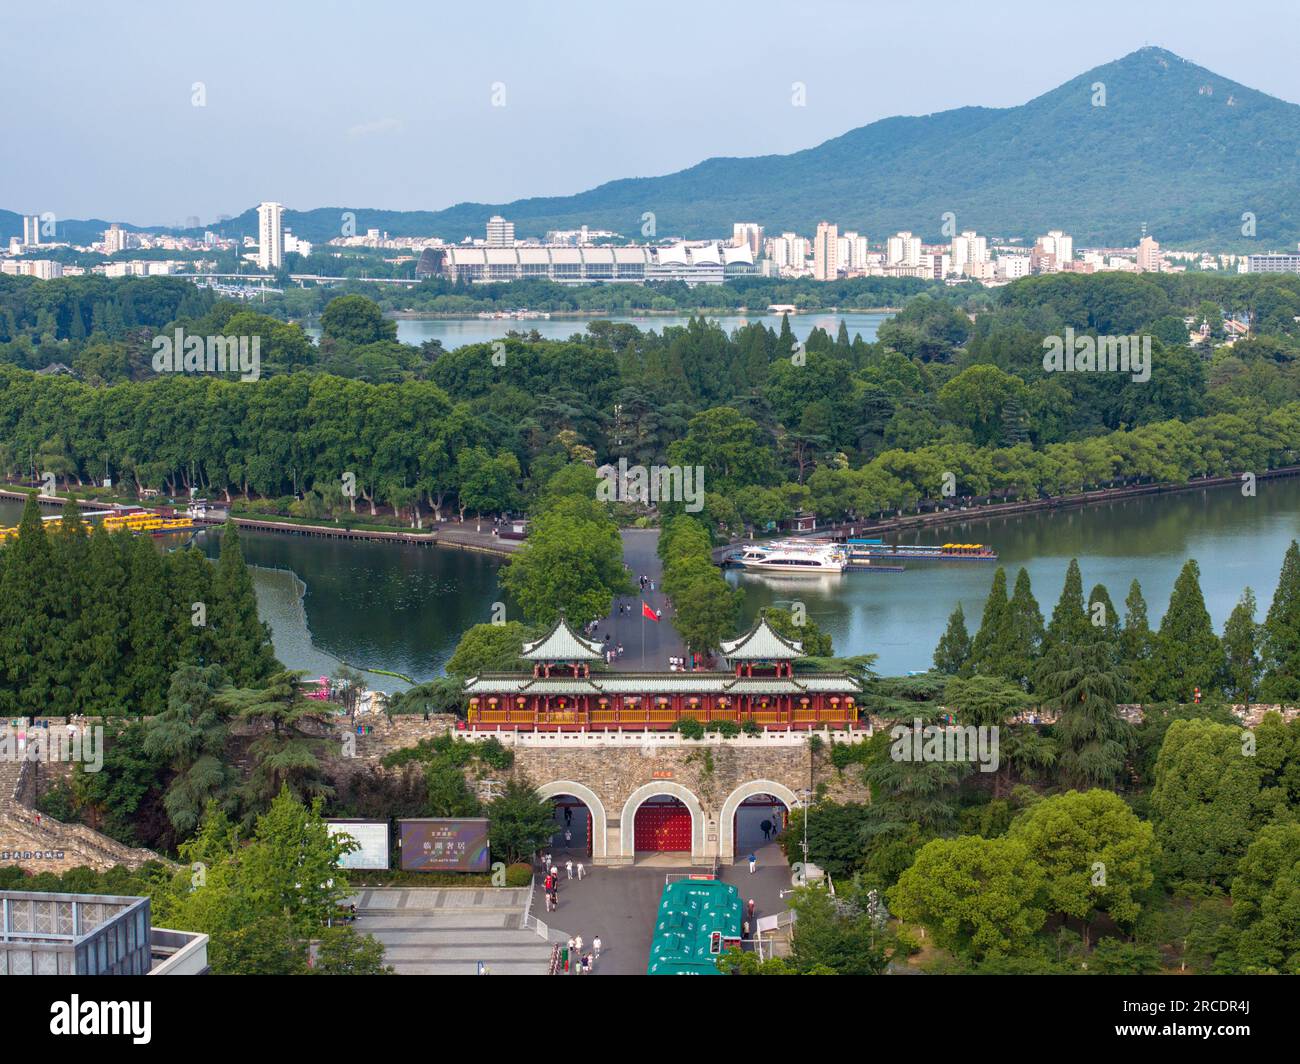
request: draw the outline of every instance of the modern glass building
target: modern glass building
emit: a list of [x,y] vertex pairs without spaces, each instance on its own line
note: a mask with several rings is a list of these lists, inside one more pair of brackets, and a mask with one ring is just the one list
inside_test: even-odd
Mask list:
[[0,975],[95,975],[99,974],[146,975],[152,970],[150,903],[149,898],[31,892],[0,892]]

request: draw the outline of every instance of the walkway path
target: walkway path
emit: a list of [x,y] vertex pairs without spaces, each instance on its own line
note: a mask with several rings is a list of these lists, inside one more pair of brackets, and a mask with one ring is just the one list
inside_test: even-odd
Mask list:
[[[613,663],[613,669],[621,671],[665,671],[670,657],[685,657],[686,649],[671,621],[673,611],[661,588],[662,564],[657,554],[659,529],[626,529],[622,531],[624,561],[635,585],[642,574],[652,581],[656,588],[614,600],[612,616],[599,623],[594,637],[603,643],[607,634],[611,646],[624,645],[624,656]],[[658,622],[642,618],[641,605],[643,601],[663,614]],[[626,607],[626,612],[620,614],[620,606]]]

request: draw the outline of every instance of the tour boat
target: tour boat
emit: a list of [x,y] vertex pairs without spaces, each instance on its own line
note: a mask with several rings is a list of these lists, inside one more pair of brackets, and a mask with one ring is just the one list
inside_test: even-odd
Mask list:
[[831,573],[842,573],[847,565],[844,551],[832,544],[777,542],[766,545],[753,545],[746,547],[735,561],[745,569],[764,572],[816,575]]

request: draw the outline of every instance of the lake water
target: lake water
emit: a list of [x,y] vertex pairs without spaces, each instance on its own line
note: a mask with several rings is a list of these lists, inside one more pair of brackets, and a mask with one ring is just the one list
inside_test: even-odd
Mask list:
[[[1154,626],[1163,614],[1176,577],[1188,556],[1200,561],[1202,586],[1215,627],[1219,631],[1245,586],[1255,589],[1262,619],[1274,591],[1284,553],[1291,538],[1300,538],[1300,478],[1258,481],[1258,496],[1249,499],[1230,487],[1134,499],[1080,508],[968,522],[899,538],[906,542],[986,542],[998,548],[1011,583],[1019,566],[1026,566],[1045,617],[1051,614],[1070,558],[1079,557],[1086,592],[1101,581],[1120,610],[1132,579],[1140,579]],[[317,675],[331,672],[340,661],[398,672],[423,680],[439,675],[465,627],[490,619],[493,602],[507,602],[508,617],[517,615],[496,583],[500,562],[489,556],[447,548],[420,548],[246,532],[240,537],[254,576],[262,617],[271,624],[277,654],[286,665]],[[745,625],[763,605],[803,602],[811,619],[832,635],[837,654],[877,653],[879,671],[890,676],[927,668],[951,610],[961,601],[972,633],[976,630],[996,565],[975,562],[911,563],[902,574],[847,573],[837,577],[787,578],[730,572],[726,578],[746,589]],[[20,504],[0,501],[0,523],[17,523]],[[204,550],[215,557],[220,534],[212,530],[199,537]],[[400,681],[371,676],[371,685],[387,691],[405,687]]]
[[[685,325],[690,319],[690,315],[624,315],[577,317],[554,317],[542,320],[405,318],[397,320],[397,340],[414,346],[436,338],[447,350],[474,343],[486,342],[504,337],[509,330],[528,332],[535,329],[543,338],[566,340],[576,333],[584,333],[588,321],[596,319],[634,325],[643,330],[661,332],[666,327]],[[791,328],[798,340],[804,341],[815,327],[825,328],[834,338],[841,320],[845,322],[850,338],[860,333],[865,341],[874,341],[879,325],[891,315],[879,312],[809,312],[790,316]],[[729,332],[752,322],[760,322],[780,332],[780,316],[767,314],[708,315]],[[303,327],[314,338],[319,338],[320,330],[317,322]]]

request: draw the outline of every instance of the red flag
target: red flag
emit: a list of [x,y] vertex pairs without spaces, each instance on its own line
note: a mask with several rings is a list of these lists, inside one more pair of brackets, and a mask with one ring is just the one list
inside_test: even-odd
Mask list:
[[647,604],[643,600],[642,605],[642,613],[643,617],[658,622],[659,618],[655,611]]

